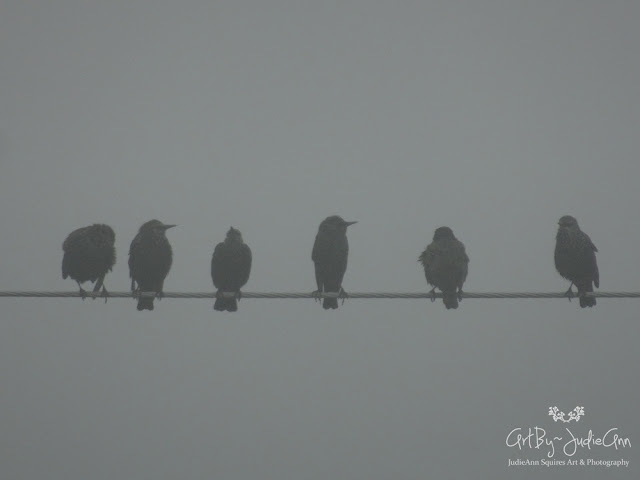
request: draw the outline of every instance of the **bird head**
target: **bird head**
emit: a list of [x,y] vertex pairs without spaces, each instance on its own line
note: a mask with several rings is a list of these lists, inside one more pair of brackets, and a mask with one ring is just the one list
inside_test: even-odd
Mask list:
[[149,232],[160,232],[164,233],[167,229],[177,226],[173,224],[164,224],[158,220],[154,219],[145,223],[141,226],[139,231],[140,233]]
[[436,241],[442,239],[448,239],[455,238],[452,229],[446,226],[441,226],[443,227],[440,227],[435,230],[433,240]]
[[358,221],[346,221],[341,217],[337,215],[326,217],[326,219],[320,224],[319,230],[326,232],[340,232],[346,235],[346,230],[348,226],[355,224]]
[[578,228],[578,223],[576,219],[572,216],[568,215],[564,215],[566,216],[563,216],[559,219],[558,224],[560,228]]
[[237,229],[236,229],[232,227],[231,226],[226,235],[226,237],[225,241],[228,242],[238,242],[242,243],[243,241],[241,232]]
[[103,224],[94,224],[92,227],[101,235],[104,240],[112,244],[115,242],[115,233],[113,229],[109,225]]

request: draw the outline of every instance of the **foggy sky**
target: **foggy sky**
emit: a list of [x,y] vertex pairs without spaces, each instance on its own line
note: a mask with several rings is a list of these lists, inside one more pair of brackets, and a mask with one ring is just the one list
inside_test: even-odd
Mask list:
[[[179,225],[167,233],[175,254],[165,291],[213,291],[208,264],[214,247],[232,224],[253,250],[253,269],[245,291],[314,291],[311,249],[319,222],[332,213],[360,223],[349,228],[350,256],[344,286],[347,291],[427,291],[417,259],[438,226],[449,225],[466,246],[470,261],[466,291],[565,291],[568,283],[555,272],[552,258],[558,218],[572,214],[597,245],[602,291],[639,291],[640,65],[640,3],[620,1],[508,2],[499,0],[406,2],[354,1],[165,1],[57,2],[8,0],[0,6],[0,290],[76,290],[75,283],[61,278],[62,242],[72,229],[100,221],[116,231],[117,264],[104,283],[112,291],[128,290],[128,245],[142,223],[153,218]],[[213,312],[211,300],[163,299],[153,312],[137,312],[134,300],[4,299],[0,302],[0,478],[94,479],[201,478],[241,479],[538,478],[633,478],[639,473],[638,306],[638,299],[600,299],[593,310],[565,300],[464,300],[455,312],[427,300],[349,300],[336,311],[326,312],[311,300],[242,300],[236,315]],[[584,453],[584,457],[630,459],[629,469],[507,468],[507,458],[543,458],[540,452],[518,453],[505,446],[506,434],[516,426],[556,428],[546,411],[555,405],[566,411],[583,404],[586,415],[574,429],[602,434],[615,425],[633,442],[630,451]]]

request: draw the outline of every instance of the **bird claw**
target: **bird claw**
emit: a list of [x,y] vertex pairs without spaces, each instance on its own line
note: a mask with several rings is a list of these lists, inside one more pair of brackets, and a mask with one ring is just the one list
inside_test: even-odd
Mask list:
[[576,297],[574,296],[576,296],[572,290],[573,283],[571,285],[567,291],[566,290],[565,295],[571,303],[571,299]]
[[349,298],[349,296],[347,292],[346,292],[341,286],[337,297],[342,299],[341,305],[344,305],[344,302],[346,298]]
[[107,302],[108,297],[109,299],[109,294],[105,286],[103,284],[101,292],[101,297],[103,297],[106,305]]
[[80,298],[81,297],[83,301],[85,300],[87,296],[87,292],[81,287],[79,289]]
[[155,299],[156,298],[160,301],[162,299],[164,295],[163,291],[157,291],[155,295]]
[[457,297],[459,302],[461,302],[463,298],[463,292],[462,288],[459,288],[458,290]]
[[239,302],[241,300],[242,296],[242,294],[240,290],[239,290],[235,292],[235,299]]
[[315,302],[321,301],[321,293],[319,289],[314,291],[311,294],[314,299]]
[[436,300],[436,295],[435,288],[436,290],[435,286],[429,293],[431,294],[431,299],[430,297],[431,302],[435,302]]

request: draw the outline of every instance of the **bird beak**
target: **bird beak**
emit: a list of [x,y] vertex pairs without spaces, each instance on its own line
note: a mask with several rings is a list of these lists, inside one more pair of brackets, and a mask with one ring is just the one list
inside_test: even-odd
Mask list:
[[164,226],[163,224],[163,228],[165,231],[178,225],[172,224],[168,224],[170,225],[165,224]]
[[345,222],[345,226],[347,226],[347,227],[354,224],[359,223],[356,221],[353,221],[349,222]]

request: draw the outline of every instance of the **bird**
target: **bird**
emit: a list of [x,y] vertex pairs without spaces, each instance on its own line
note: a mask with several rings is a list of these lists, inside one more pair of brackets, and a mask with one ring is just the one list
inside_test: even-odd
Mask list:
[[[315,266],[315,273],[317,288],[312,294],[317,298],[324,292],[338,292],[340,297],[344,299],[347,295],[342,286],[343,277],[346,271],[349,247],[346,233],[347,227],[358,222],[356,221],[345,221],[340,216],[334,215],[328,217],[320,223],[312,251],[312,260]],[[338,309],[338,304],[337,298],[324,298],[322,305],[324,309]]]
[[[241,297],[241,288],[248,282],[252,261],[252,253],[248,245],[244,243],[241,232],[231,226],[223,242],[218,243],[214,250],[211,261],[211,275],[214,286],[218,289],[214,306],[214,310],[221,311],[235,312],[238,308],[237,303]],[[235,298],[226,298],[222,297],[222,292],[235,292]]]
[[[166,236],[166,231],[176,226],[171,224],[164,224],[158,220],[154,219],[143,224],[132,241],[130,246],[128,262],[131,280],[131,291],[136,292],[156,292],[156,297],[161,298],[165,279],[168,274],[172,264],[172,248]],[[137,310],[154,310],[153,297],[138,297]]]
[[437,286],[442,292],[443,303],[447,309],[458,309],[458,301],[462,299],[462,288],[467,276],[469,259],[466,253],[464,244],[456,238],[451,228],[443,225],[435,230],[432,243],[429,244],[419,257],[419,261],[423,264],[426,280],[433,288],[431,292],[433,302],[435,298],[435,290]]
[[110,226],[103,224],[95,224],[77,229],[69,234],[63,243],[62,248],[64,252],[62,263],[62,279],[69,277],[77,282],[81,297],[86,299],[86,292],[80,285],[86,281],[96,282],[92,292],[98,292],[102,287],[102,295],[107,299],[108,293],[104,284],[104,280],[107,273],[112,270],[116,260],[115,241],[115,232]]
[[588,235],[581,230],[576,219],[572,216],[566,215],[559,218],[554,257],[556,270],[561,276],[571,282],[570,286],[566,293],[570,300],[573,295],[572,287],[575,283],[578,290],[579,302],[582,308],[596,306],[596,298],[592,296],[584,296],[588,292],[593,292],[593,286],[599,288],[599,272],[595,254],[598,250]]

